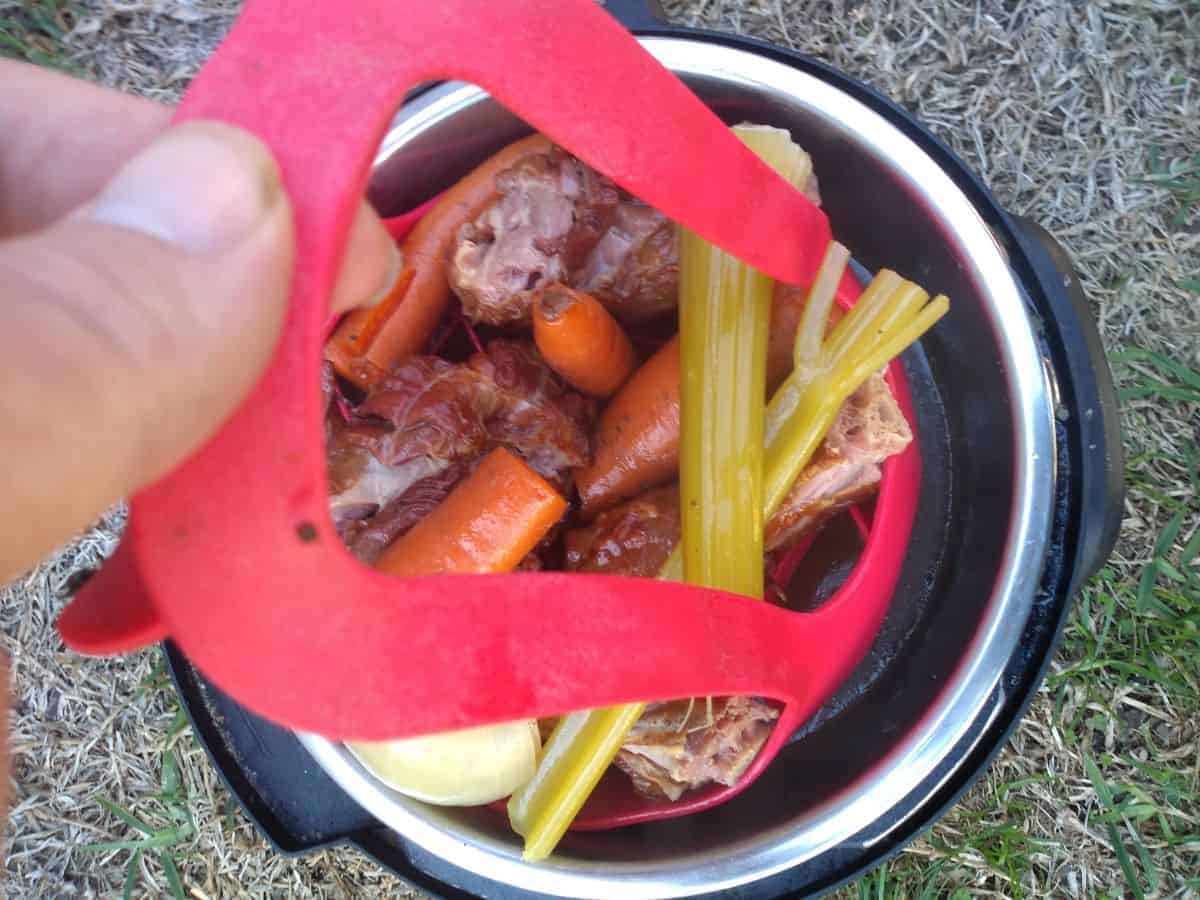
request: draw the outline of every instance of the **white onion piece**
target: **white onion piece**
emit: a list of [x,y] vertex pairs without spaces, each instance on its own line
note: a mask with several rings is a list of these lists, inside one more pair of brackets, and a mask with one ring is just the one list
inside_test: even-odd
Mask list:
[[422,801],[438,805],[469,806],[486,804],[506,797],[533,778],[541,742],[536,720],[521,720],[402,740],[348,743],[347,747],[373,775],[398,792]]

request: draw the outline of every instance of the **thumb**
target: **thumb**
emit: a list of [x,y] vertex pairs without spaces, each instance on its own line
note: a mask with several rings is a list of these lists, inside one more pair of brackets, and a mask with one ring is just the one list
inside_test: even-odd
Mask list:
[[128,163],[91,203],[45,231],[0,245],[0,498],[5,505],[6,536],[0,543],[0,581],[19,572],[93,520],[113,502],[162,475],[216,431],[252,387],[269,360],[281,327],[293,255],[292,215],[276,166],[265,146],[241,130],[213,123],[191,123],[169,130]]

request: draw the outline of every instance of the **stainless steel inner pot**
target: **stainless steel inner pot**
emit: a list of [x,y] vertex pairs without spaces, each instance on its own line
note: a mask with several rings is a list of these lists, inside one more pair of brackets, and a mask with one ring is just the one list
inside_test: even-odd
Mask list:
[[[938,326],[909,370],[915,382],[924,473],[916,540],[929,550],[913,554],[894,603],[914,596],[913,612],[885,626],[905,638],[912,653],[873,653],[862,668],[895,670],[911,703],[852,717],[854,691],[821,712],[822,726],[788,747],[752,789],[717,810],[671,821],[606,832],[570,834],[550,862],[530,866],[520,860],[520,845],[501,816],[488,809],[441,809],[410,800],[377,783],[342,746],[308,734],[300,737],[320,766],[365,809],[426,852],[491,880],[544,894],[584,897],[659,898],[710,892],[752,882],[814,858],[898,806],[952,755],[966,753],[962,740],[970,723],[999,711],[996,686],[1030,611],[1042,563],[1053,495],[1055,454],[1052,397],[1030,316],[1001,249],[967,197],[927,154],[879,114],[818,78],[751,52],[680,38],[645,38],[642,43],[728,122],[751,120],[786,127],[812,155],[835,233],[868,268],[887,266],[952,299],[951,320]],[[408,210],[529,129],[476,87],[451,83],[434,88],[403,107],[381,147],[369,190],[384,214]],[[953,622],[935,648],[916,651],[915,634]],[[720,173],[700,173],[697,189],[720,185]]]

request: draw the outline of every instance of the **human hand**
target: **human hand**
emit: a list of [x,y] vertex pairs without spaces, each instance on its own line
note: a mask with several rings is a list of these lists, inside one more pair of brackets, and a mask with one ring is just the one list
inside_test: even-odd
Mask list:
[[[283,318],[293,254],[292,213],[267,147],[243,131],[215,123],[192,123],[169,129],[170,109],[22,64],[0,60],[0,422],[0,500],[7,522],[0,548],[0,583],[19,574],[93,521],[110,505],[163,475],[214,433],[252,387],[272,354]],[[335,291],[334,308],[345,310],[384,291],[397,270],[394,243],[365,203],[352,230],[346,261]]]

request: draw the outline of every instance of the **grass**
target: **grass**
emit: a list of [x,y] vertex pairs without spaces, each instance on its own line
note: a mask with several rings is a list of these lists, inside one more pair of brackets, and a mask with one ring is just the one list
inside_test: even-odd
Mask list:
[[[156,859],[172,898],[186,900],[176,855],[188,852],[197,833],[197,827],[188,794],[181,778],[179,757],[172,745],[188,726],[187,714],[176,704],[176,714],[167,732],[161,754],[159,790],[134,805],[146,811],[139,815],[104,796],[97,796],[94,801],[131,831],[133,836],[123,839],[85,844],[78,849],[92,854],[131,851],[126,865],[122,893],[123,900],[129,900],[142,876],[142,865],[145,858]],[[138,697],[171,689],[161,658],[139,688]]]
[[1200,152],[1188,158],[1182,158],[1169,162],[1163,160],[1161,148],[1152,145],[1149,158],[1150,174],[1141,182],[1164,188],[1173,196],[1179,207],[1172,221],[1172,225],[1181,225],[1187,220],[1192,210],[1200,201]]
[[949,887],[942,882],[946,859],[934,863],[912,877],[903,869],[894,872],[884,865],[854,884],[854,896],[859,900],[898,900],[902,898],[916,900],[969,900],[972,894],[964,887]]
[[64,40],[78,14],[75,4],[62,0],[27,0],[15,9],[0,10],[4,17],[0,19],[0,55],[77,74],[79,70],[67,57]]

